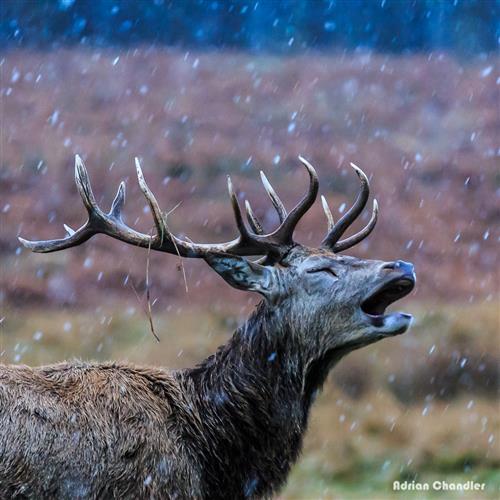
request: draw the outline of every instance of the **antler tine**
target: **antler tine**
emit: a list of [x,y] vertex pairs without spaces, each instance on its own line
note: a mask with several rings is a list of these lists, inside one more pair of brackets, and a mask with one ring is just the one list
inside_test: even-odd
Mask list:
[[160,239],[160,244],[163,242],[164,236],[171,240],[171,235],[167,227],[165,218],[154,195],[145,181],[140,164],[139,160],[136,156],[135,161],[136,171],[139,185],[150,207],[159,239]]
[[348,211],[334,226],[323,240],[321,245],[332,249],[334,246],[347,229],[359,215],[366,205],[369,195],[369,181],[365,173],[358,167],[355,164],[351,163],[351,167],[355,170],[360,180],[361,184],[360,190],[357,198],[352,207]]
[[326,199],[322,194],[321,196],[321,200],[323,209],[327,219],[328,227],[328,231],[332,230],[335,224],[334,223],[334,219]]
[[[278,214],[280,225],[285,220],[288,214],[284,205],[265,175],[263,171],[260,171],[261,180],[266,191],[272,203]],[[250,204],[246,199],[245,203],[247,219],[254,233],[259,234],[265,234],[262,225],[253,212]]]
[[280,224],[285,220],[288,214],[284,206],[284,205],[279,197],[276,193],[263,171],[260,171],[261,180],[268,195],[271,200],[273,205],[278,213]]
[[75,232],[69,225],[65,224],[63,224],[63,226],[66,231],[68,235],[69,236],[73,235]]
[[242,239],[246,239],[249,237],[249,233],[244,223],[239,204],[236,194],[235,194],[230,176],[228,174],[227,179],[227,186],[232,206],[234,214],[237,227],[240,233]]
[[377,200],[374,200],[372,214],[370,220],[366,226],[360,231],[354,235],[347,238],[336,243],[333,248],[333,252],[337,253],[352,247],[361,241],[365,238],[371,233],[375,226],[377,221],[379,209],[378,205]]
[[307,170],[310,178],[310,182],[308,191],[302,199],[292,210],[287,216],[278,229],[273,233],[282,244],[293,244],[293,240],[292,238],[295,227],[303,216],[313,204],[317,196],[319,185],[317,174],[314,168],[306,159],[300,156],[298,158]]
[[254,233],[259,234],[263,234],[264,232],[263,228],[260,222],[254,214],[250,204],[247,199],[246,201],[245,199],[245,205],[247,217],[247,219]]
[[112,203],[111,208],[109,214],[117,219],[122,220],[122,211],[125,201],[125,197],[126,187],[124,182],[122,181],[119,186],[117,193]]
[[88,173],[86,168],[80,156],[75,154],[75,182],[80,195],[89,215],[90,216],[97,212],[101,212],[97,204],[92,190]]
[[60,239],[33,241],[27,240],[19,236],[18,239],[24,247],[38,253],[48,253],[80,245],[86,241],[96,233],[89,231],[87,227],[83,226],[76,231],[68,231],[68,236]]

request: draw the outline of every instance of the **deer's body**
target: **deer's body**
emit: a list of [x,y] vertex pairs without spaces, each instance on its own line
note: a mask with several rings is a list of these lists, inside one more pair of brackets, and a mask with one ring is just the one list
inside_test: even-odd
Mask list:
[[[375,226],[378,210],[375,200],[371,219],[361,232],[341,240],[342,235],[363,210],[369,197],[368,177],[354,165],[361,182],[361,190],[353,206],[335,224],[325,198],[323,202],[329,228],[320,248],[309,248],[292,241],[294,228],[316,199],[319,183],[314,168],[301,157],[311,181],[306,195],[289,214],[263,174],[262,179],[281,222],[276,230],[267,234],[247,203],[246,210],[249,227],[245,224],[230,180],[228,187],[240,236],[228,243],[198,244],[174,236],[136,161],[139,184],[151,208],[157,234],[145,235],[126,225],[122,217],[126,186],[122,182],[108,214],[98,208],[83,161],[76,157],[75,180],[90,218],[77,232],[66,226],[67,237],[55,240],[32,242],[20,239],[25,246],[39,252],[51,252],[78,245],[100,232],[134,245],[184,257],[201,258],[233,287],[260,293],[265,299],[226,345],[195,368],[172,372],[119,364],[65,364],[35,369],[24,367],[0,367],[0,497],[44,499],[75,498],[109,498],[228,499],[268,497],[282,486],[292,465],[298,457],[311,403],[334,363],[350,351],[408,330],[412,316],[396,312],[385,314],[386,307],[412,290],[415,278],[412,265],[401,261],[389,262],[359,259],[338,254],[365,238]],[[243,257],[264,256],[258,262]]]
[[304,359],[292,340],[293,332],[275,332],[272,315],[263,304],[258,313],[236,332],[230,342],[196,368],[169,372],[164,370],[112,363],[65,363],[33,369],[25,366],[0,366],[0,497],[57,498],[258,498],[269,495],[284,483],[290,468],[299,453],[313,392],[323,380],[314,373],[306,373]]
[[0,498],[129,498],[148,497],[147,492],[157,485],[148,484],[148,474],[157,479],[159,469],[170,462],[172,469],[162,476],[162,487],[171,492],[191,486],[193,471],[187,469],[187,452],[174,444],[179,442],[179,427],[175,410],[170,403],[172,398],[183,395],[174,376],[159,370],[134,368],[130,365],[67,363],[34,369],[23,367],[0,367]]

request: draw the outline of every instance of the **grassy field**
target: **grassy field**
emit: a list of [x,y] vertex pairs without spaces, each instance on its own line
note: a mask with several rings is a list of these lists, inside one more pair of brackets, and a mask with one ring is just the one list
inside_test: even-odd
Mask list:
[[[480,306],[434,306],[409,303],[409,308],[418,317],[414,328],[406,335],[380,343],[350,355],[334,369],[313,409],[302,458],[295,467],[286,488],[279,497],[284,499],[391,498],[497,498],[500,491],[500,449],[498,443],[500,412],[495,393],[498,389],[498,320],[497,303],[484,303]],[[240,320],[221,311],[177,310],[154,316],[156,329],[161,338],[159,345],[153,338],[141,308],[131,308],[121,313],[109,306],[102,306],[93,314],[83,311],[31,311],[14,315],[7,313],[0,336],[1,361],[34,365],[55,362],[74,357],[99,360],[120,359],[175,368],[193,365],[226,341],[231,331]],[[448,492],[392,492],[392,481],[405,479],[426,482],[437,480],[486,482],[486,491],[462,494]],[[437,385],[433,390],[426,386],[434,376]],[[461,377],[469,381],[460,384]]]

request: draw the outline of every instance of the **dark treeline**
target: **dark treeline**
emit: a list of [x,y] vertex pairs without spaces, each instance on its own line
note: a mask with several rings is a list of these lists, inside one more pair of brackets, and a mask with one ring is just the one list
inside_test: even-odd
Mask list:
[[292,52],[306,48],[352,48],[361,47],[394,52],[446,49],[465,54],[495,50],[500,32],[500,0],[229,0],[1,0],[0,5],[0,43],[4,46],[52,46],[74,44],[107,45],[120,45],[150,43],[202,48],[219,47],[286,52]]

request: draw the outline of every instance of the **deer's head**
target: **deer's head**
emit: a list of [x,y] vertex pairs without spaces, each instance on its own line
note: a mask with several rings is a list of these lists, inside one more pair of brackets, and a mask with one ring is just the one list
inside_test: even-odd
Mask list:
[[[138,232],[124,224],[121,213],[125,198],[125,183],[121,183],[109,212],[105,213],[97,206],[86,169],[78,155],[75,164],[75,177],[77,186],[88,213],[88,221],[76,231],[65,225],[68,235],[61,239],[45,241],[29,241],[19,238],[24,245],[36,252],[53,252],[81,244],[97,233],[102,233],[130,244],[188,258],[202,258],[231,285],[237,288],[260,293],[271,306],[273,313],[286,319],[293,327],[297,339],[310,353],[312,358],[319,358],[334,350],[345,352],[406,331],[411,323],[411,315],[399,312],[385,313],[387,306],[406,295],[413,289],[415,282],[413,266],[403,261],[387,262],[354,258],[339,253],[358,243],[372,231],[377,221],[378,205],[374,199],[372,216],[366,227],[353,236],[341,239],[343,234],[364,209],[369,196],[369,183],[365,174],[356,166],[352,165],[361,182],[361,189],[353,206],[335,223],[324,196],[322,202],[328,223],[328,231],[319,248],[309,248],[293,241],[293,232],[300,219],[314,203],[318,190],[318,179],[314,169],[304,158],[298,157],[309,174],[310,182],[308,192],[289,214],[263,173],[261,173],[263,184],[279,216],[280,226],[271,233],[265,233],[260,222],[254,214],[249,203],[245,203],[248,224],[244,220],[229,177],[228,188],[239,234],[233,241],[217,244],[198,244],[178,238],[168,229],[166,217],[146,183],[137,158],[136,165],[139,184],[149,204],[154,219],[156,234],[152,236]],[[253,256],[261,256],[260,260],[249,260]]]

